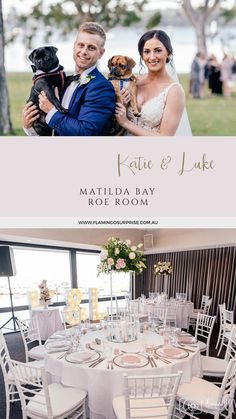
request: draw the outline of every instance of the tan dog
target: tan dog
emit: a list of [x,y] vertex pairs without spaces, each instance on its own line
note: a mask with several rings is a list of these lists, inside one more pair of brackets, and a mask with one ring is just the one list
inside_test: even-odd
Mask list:
[[136,97],[137,95],[136,78],[132,71],[132,70],[136,64],[132,58],[126,56],[116,55],[109,59],[108,63],[108,67],[110,71],[108,75],[108,78],[112,83],[114,87],[118,102],[122,103],[121,93],[120,92],[122,88],[129,90],[131,97],[130,104],[135,117],[140,115],[137,106],[137,101]]

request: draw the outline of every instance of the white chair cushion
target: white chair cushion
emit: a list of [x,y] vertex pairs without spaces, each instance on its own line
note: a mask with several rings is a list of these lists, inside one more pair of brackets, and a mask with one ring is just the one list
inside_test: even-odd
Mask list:
[[[203,309],[195,309],[194,308],[193,313],[203,313]],[[191,315],[192,317],[192,314]]]
[[200,348],[200,352],[202,352],[206,350],[207,348],[207,344],[199,340],[198,343]]
[[[165,403],[164,399],[146,398],[145,399],[131,400],[131,417],[134,418],[140,418],[145,419],[146,414],[148,418],[152,414],[155,418],[154,414],[158,415],[163,414],[163,416],[158,416],[158,419],[166,419],[168,411],[166,407],[161,405],[164,405]],[[125,396],[118,396],[113,399],[113,408],[117,419],[126,419],[125,404]],[[133,411],[132,407],[140,407],[140,409]],[[163,406],[158,409],[157,405]]]
[[202,356],[201,354],[201,363],[203,374],[204,375],[211,375],[212,373],[212,376],[224,376],[228,363],[225,359],[221,359],[216,357]]
[[[83,402],[87,395],[85,391],[77,388],[67,387],[59,383],[55,383],[48,386],[50,398],[52,409],[53,417],[66,417],[68,413],[72,411]],[[46,408],[46,406],[35,402],[37,400],[42,402],[42,398],[40,395],[42,391],[35,395],[32,400],[28,403],[27,408],[27,416],[38,415],[39,417],[48,418],[48,414]]]
[[189,318],[192,319],[196,319],[197,321],[197,313],[194,312],[190,314]]
[[[34,361],[26,363],[24,364],[28,365],[30,364],[31,366],[42,367],[44,366],[44,362],[41,360],[37,360],[35,361]],[[14,383],[15,381],[15,379],[10,369],[8,372],[8,379],[10,383]],[[26,381],[28,381],[28,378],[32,376],[30,374],[26,374]],[[13,367],[15,368],[19,368],[19,366],[15,366],[17,367]]]
[[41,360],[45,358],[46,351],[43,345],[39,345],[32,348],[28,351],[29,357],[29,358],[37,360]]
[[193,377],[191,383],[185,383],[180,385],[177,392],[177,399],[186,406],[186,404],[192,404],[194,408],[208,412],[218,410],[218,406],[217,403],[220,391],[220,388],[213,384],[207,381],[197,377]]

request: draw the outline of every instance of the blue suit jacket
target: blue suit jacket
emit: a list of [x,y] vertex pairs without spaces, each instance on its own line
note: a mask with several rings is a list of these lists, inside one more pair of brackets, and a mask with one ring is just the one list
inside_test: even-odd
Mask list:
[[113,120],[115,108],[115,93],[111,82],[109,82],[96,68],[89,74],[94,76],[96,76],[87,83],[77,87],[74,92],[70,101],[67,115],[63,114],[58,111],[53,115],[48,124],[51,128],[55,130],[55,135],[64,136],[97,136],[108,135]]

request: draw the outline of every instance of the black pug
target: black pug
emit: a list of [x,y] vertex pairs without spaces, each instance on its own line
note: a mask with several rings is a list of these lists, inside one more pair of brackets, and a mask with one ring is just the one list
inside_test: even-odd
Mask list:
[[63,107],[58,99],[55,95],[55,87],[57,87],[59,92],[59,97],[60,97],[65,84],[65,74],[56,54],[58,50],[56,47],[50,46],[45,46],[33,50],[28,57],[33,64],[31,65],[32,69],[35,74],[33,78],[33,86],[32,86],[29,98],[27,102],[31,101],[38,107],[40,114],[40,118],[33,123],[33,127],[39,136],[50,136],[52,132],[51,128],[46,124],[45,119],[46,114],[41,110],[39,108],[39,100],[38,95],[43,90],[49,100],[56,108],[56,109],[62,113],[67,113],[68,111]]

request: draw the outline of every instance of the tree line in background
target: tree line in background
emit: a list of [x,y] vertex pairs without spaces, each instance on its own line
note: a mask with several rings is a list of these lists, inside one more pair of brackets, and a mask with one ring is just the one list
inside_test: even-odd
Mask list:
[[[9,102],[4,61],[4,50],[5,42],[13,42],[22,32],[25,45],[29,50],[32,49],[34,36],[38,30],[44,28],[45,41],[49,40],[53,33],[53,28],[60,32],[61,36],[65,37],[77,28],[82,22],[89,21],[95,21],[102,24],[108,30],[118,25],[125,26],[136,24],[142,20],[142,14],[144,6],[148,4],[149,0],[131,0],[128,2],[124,0],[59,0],[48,5],[48,0],[39,0],[27,14],[20,14],[20,12],[13,9],[7,18],[3,23],[2,0],[0,0],[0,107],[0,134],[8,134],[13,133],[9,109]],[[212,19],[224,18],[226,23],[236,16],[236,10],[235,1],[233,7],[229,10],[222,10],[221,6],[223,2],[220,0],[202,0],[200,6],[196,7],[191,0],[176,0],[194,29],[195,28],[197,49],[206,54],[207,50],[206,42],[207,36],[207,28]],[[150,29],[158,26],[162,17],[160,11],[156,10],[146,23],[146,28]],[[156,3],[158,9],[158,0]]]

